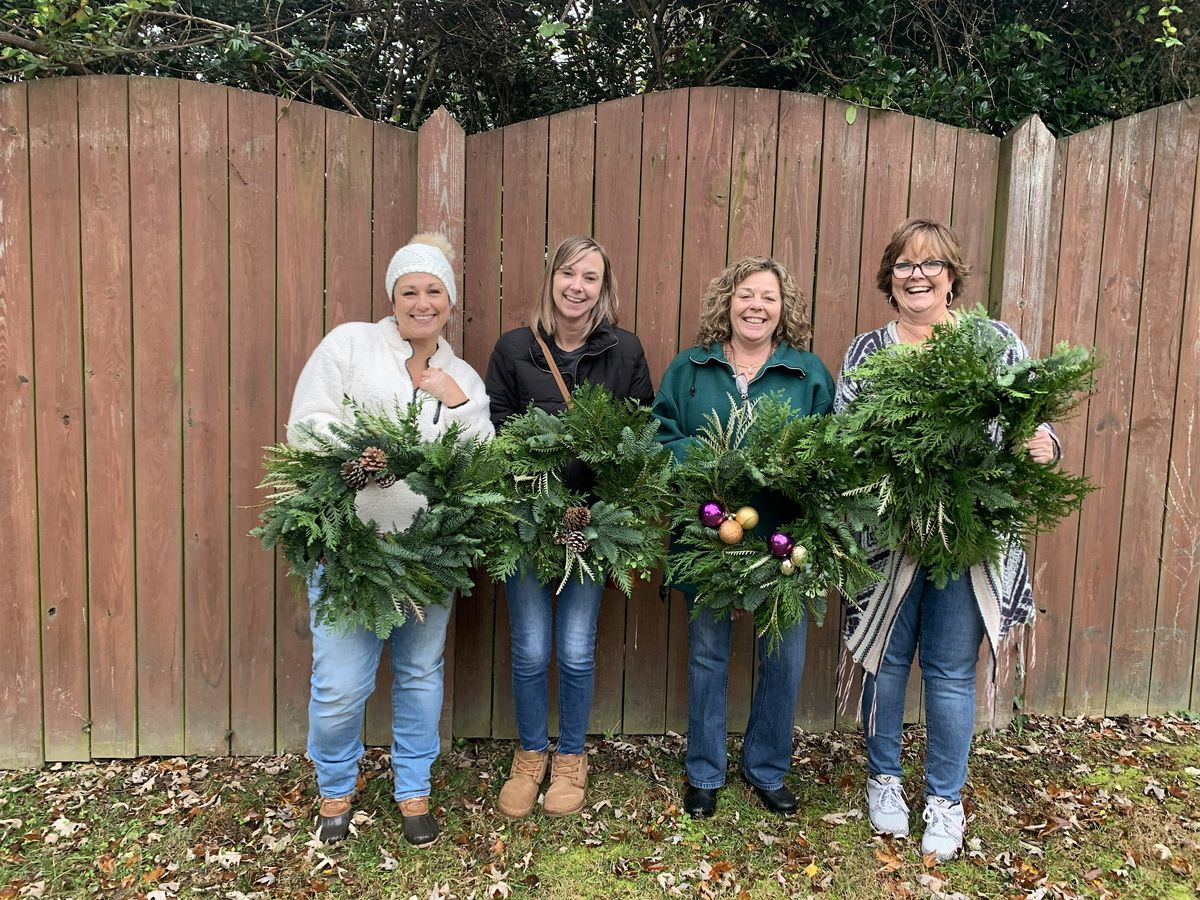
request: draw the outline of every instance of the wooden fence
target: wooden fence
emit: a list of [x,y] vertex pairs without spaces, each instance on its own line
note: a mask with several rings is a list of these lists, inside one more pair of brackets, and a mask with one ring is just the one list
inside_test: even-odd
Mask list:
[[[524,322],[550,246],[572,232],[592,233],[609,249],[622,292],[622,323],[640,333],[656,380],[677,348],[692,342],[701,291],[728,259],[773,252],[813,298],[814,349],[835,373],[850,337],[889,318],[872,276],[887,235],[908,214],[952,221],[975,268],[968,301],[987,301],[1041,351],[1060,338],[1097,346],[1106,360],[1099,390],[1082,416],[1063,426],[1068,464],[1104,484],[1078,517],[1038,543],[1035,559],[1039,605],[1035,666],[1022,685],[1008,668],[993,706],[1002,719],[1022,691],[1026,709],[1056,713],[1133,712],[1198,706],[1200,687],[1195,648],[1198,586],[1195,413],[1200,331],[1196,308],[1200,227],[1194,227],[1198,116],[1182,103],[1056,141],[1035,118],[1002,140],[892,113],[863,111],[852,124],[842,102],[773,91],[706,88],[627,98],[467,137],[442,110],[415,135],[317,108],[214,86],[160,79],[82,78],[0,86],[0,552],[11,566],[0,600],[0,764],[174,753],[262,753],[303,748],[309,657],[306,617],[295,588],[252,538],[262,446],[281,437],[297,371],[324,331],[343,321],[383,315],[382,271],[393,249],[419,227],[444,229],[463,252],[462,306],[450,336],[480,371],[498,334]],[[686,617],[678,596],[664,605],[649,584],[631,602],[609,593],[601,610],[593,731],[682,732],[686,723]],[[506,611],[501,592],[487,583],[458,605],[447,660],[447,728],[462,736],[514,734]],[[812,729],[853,724],[836,711],[837,614],[812,633],[797,723]],[[740,625],[731,670],[731,727],[745,720],[754,668],[750,630]],[[386,741],[389,698],[379,690],[368,708],[368,738]],[[993,699],[980,692],[981,718],[991,719]]]

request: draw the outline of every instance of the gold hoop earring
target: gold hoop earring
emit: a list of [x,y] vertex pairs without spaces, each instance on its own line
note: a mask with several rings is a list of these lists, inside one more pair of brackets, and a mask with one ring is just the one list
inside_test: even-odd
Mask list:
[[946,304],[947,308],[950,308],[952,304],[954,299],[954,295],[953,291],[948,291],[946,300]]
[[898,311],[899,305],[895,298],[893,294],[888,294],[888,302],[892,309]]

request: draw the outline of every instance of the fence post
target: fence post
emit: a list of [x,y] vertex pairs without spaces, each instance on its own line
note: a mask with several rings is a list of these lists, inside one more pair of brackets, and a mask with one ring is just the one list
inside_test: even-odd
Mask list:
[[[417,232],[441,232],[447,237],[455,255],[455,288],[459,303],[446,326],[446,338],[458,354],[463,353],[463,280],[462,273],[465,202],[465,133],[444,106],[438,108],[418,129],[417,148]],[[443,751],[447,749],[452,736],[455,658],[455,618],[452,614],[447,629],[444,657],[444,699],[440,722]]]
[[[991,288],[989,300],[990,313],[1013,327],[1033,354],[1039,353],[1043,325],[1054,299],[1045,295],[1047,248],[1050,233],[1056,140],[1036,114],[1025,119],[1001,140],[996,196]],[[1002,658],[998,667],[992,723],[996,728],[1006,727],[1013,719],[1014,699],[1024,691],[1012,660]]]
[[1001,140],[995,216],[990,306],[991,314],[1011,324],[1033,353],[1040,346],[1045,298],[1044,287],[1054,173],[1056,140],[1035,113],[1026,119]]
[[447,237],[455,253],[456,291],[461,303],[446,326],[446,337],[457,353],[462,354],[463,316],[461,301],[463,294],[462,274],[465,190],[465,132],[444,107],[439,107],[418,129],[417,168],[417,232],[441,232]]

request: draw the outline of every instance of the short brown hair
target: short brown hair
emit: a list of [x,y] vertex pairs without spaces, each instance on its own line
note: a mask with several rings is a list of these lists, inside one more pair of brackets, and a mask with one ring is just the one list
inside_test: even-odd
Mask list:
[[900,225],[893,234],[884,251],[876,278],[876,286],[887,297],[891,297],[892,267],[908,245],[918,237],[923,237],[938,257],[945,260],[952,275],[951,289],[956,298],[960,298],[972,268],[963,259],[959,240],[953,229],[933,220],[918,218],[910,218]]
[[588,336],[606,319],[612,324],[617,324],[619,301],[616,282],[609,257],[604,247],[588,236],[577,235],[563,239],[553,253],[545,270],[542,288],[531,318],[530,326],[535,329],[541,328],[547,335],[555,335],[556,311],[552,294],[554,273],[582,255],[594,251],[600,253],[604,268],[598,300],[591,312],[586,332]]
[[785,340],[797,349],[805,349],[810,335],[807,300],[795,281],[778,261],[769,257],[747,257],[732,263],[708,285],[701,301],[697,344],[707,347],[731,339],[730,306],[735,289],[747,278],[760,271],[771,271],[779,279],[781,291],[781,316],[773,337],[775,341]]

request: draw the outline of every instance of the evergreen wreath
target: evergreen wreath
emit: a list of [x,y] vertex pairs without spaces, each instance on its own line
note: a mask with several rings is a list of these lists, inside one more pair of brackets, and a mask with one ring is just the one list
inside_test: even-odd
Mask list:
[[[542,584],[554,584],[558,594],[571,577],[601,581],[609,579],[630,597],[635,575],[645,579],[662,563],[666,538],[665,518],[669,502],[669,453],[656,441],[657,424],[647,408],[631,400],[618,400],[603,386],[584,383],[573,392],[571,406],[556,416],[534,406],[507,421],[493,443],[499,474],[495,487],[503,495],[514,524],[496,529],[487,549],[486,565],[492,577],[510,578],[522,564],[528,565]],[[593,483],[586,493],[567,488],[562,473],[576,459],[592,472]]]
[[961,314],[956,322],[935,326],[932,337],[922,345],[896,344],[873,353],[846,376],[860,383],[860,393],[843,414],[842,441],[868,468],[869,474],[862,492],[874,498],[878,519],[873,537],[884,548],[904,551],[929,570],[938,586],[980,561],[995,565],[1014,542],[1025,542],[1080,507],[1083,497],[1094,488],[1086,478],[1073,476],[1054,465],[1035,463],[1023,446],[1042,422],[1061,421],[1094,387],[1095,356],[1088,350],[1060,343],[1048,357],[1006,363],[1009,344],[981,308]]
[[[396,409],[395,416],[369,411],[344,398],[354,415],[352,424],[332,423],[328,435],[301,424],[302,446],[277,444],[267,448],[263,487],[270,491],[268,507],[260,514],[261,525],[252,531],[267,549],[280,546],[291,573],[307,581],[322,563],[320,594],[313,604],[316,621],[339,629],[364,628],[383,638],[411,617],[421,620],[429,604],[444,604],[451,590],[469,593],[473,585],[468,569],[482,556],[482,536],[496,519],[502,497],[487,490],[494,464],[486,443],[463,439],[457,424],[432,441],[423,441],[417,422],[421,404]],[[382,533],[358,519],[354,496],[372,481],[385,489],[400,479],[428,501],[402,533]]]
[[[869,523],[872,509],[869,499],[846,489],[854,487],[861,467],[837,434],[837,416],[799,416],[781,396],[774,394],[740,405],[730,397],[731,411],[724,423],[714,410],[696,437],[686,459],[674,472],[677,501],[671,520],[677,535],[669,563],[669,580],[678,585],[689,585],[696,590],[696,603],[723,615],[737,609],[752,612],[759,636],[766,634],[772,645],[808,613],[819,626],[825,618],[827,595],[834,590],[851,597],[876,579],[854,531]],[[766,490],[775,504],[784,498],[798,513],[765,539],[750,532],[759,522],[759,514],[750,504]]]

